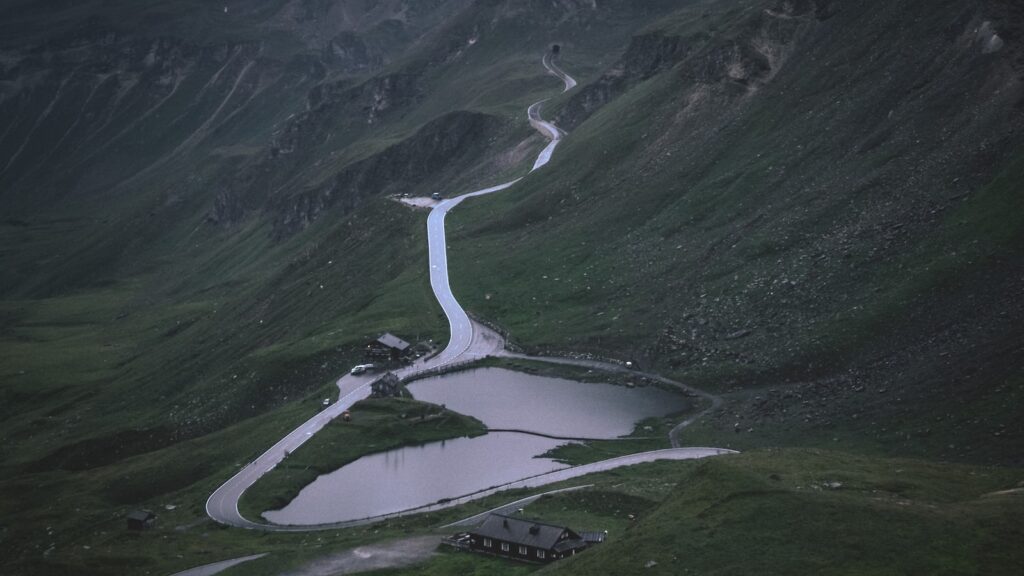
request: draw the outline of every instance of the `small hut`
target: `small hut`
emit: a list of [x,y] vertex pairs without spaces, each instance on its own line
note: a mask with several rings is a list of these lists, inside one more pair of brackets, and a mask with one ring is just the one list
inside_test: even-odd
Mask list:
[[381,398],[398,397],[402,396],[402,391],[400,379],[393,372],[388,372],[380,378],[371,383],[371,398]]
[[371,359],[398,361],[405,355],[410,346],[409,343],[389,333],[386,333],[366,345],[366,356]]
[[448,544],[486,554],[500,556],[524,562],[545,563],[572,556],[594,544],[604,540],[604,533],[587,533],[589,540],[567,527],[549,524],[523,518],[492,513],[476,528],[466,533],[458,534],[444,541]]

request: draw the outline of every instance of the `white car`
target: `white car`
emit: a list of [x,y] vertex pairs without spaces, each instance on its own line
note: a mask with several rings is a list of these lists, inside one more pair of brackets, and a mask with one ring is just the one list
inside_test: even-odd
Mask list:
[[355,375],[363,374],[363,373],[374,368],[374,364],[363,364],[354,366],[350,371],[350,374]]

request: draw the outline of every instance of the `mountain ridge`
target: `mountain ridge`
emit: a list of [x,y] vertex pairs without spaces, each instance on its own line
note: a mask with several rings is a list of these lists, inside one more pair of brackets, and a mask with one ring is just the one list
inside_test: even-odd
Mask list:
[[[8,0],[0,10],[0,398],[0,488],[23,497],[4,501],[0,546],[11,573],[168,572],[223,555],[273,549],[280,572],[322,552],[315,537],[277,535],[264,538],[211,527],[200,504],[210,491],[322,406],[337,376],[361,360],[364,343],[382,333],[443,345],[446,323],[429,289],[423,216],[388,197],[406,193],[451,195],[522,175],[524,179],[502,195],[466,201],[448,220],[453,289],[460,301],[528,351],[615,358],[715,392],[725,404],[683,432],[682,442],[737,448],[746,455],[703,471],[659,465],[624,471],[659,517],[594,556],[556,569],[570,572],[613,554],[626,571],[655,571],[619,546],[640,535],[657,541],[673,531],[665,517],[698,504],[655,488],[708,473],[740,491],[735,497],[701,483],[697,500],[714,504],[704,518],[679,524],[702,534],[713,520],[724,534],[731,518],[748,518],[744,490],[760,508],[776,481],[750,475],[743,466],[788,477],[826,466],[876,478],[911,457],[910,485],[991,472],[1007,490],[1020,462],[1024,269],[1021,252],[1023,9],[1011,1],[869,2],[865,9],[823,0],[432,2],[285,1],[202,3],[196,1],[47,4]],[[544,103],[544,114],[569,130],[549,165],[532,174],[518,160],[542,146],[521,112],[557,85],[536,61],[554,46],[580,86]],[[881,514],[868,495],[809,500],[787,483],[785,501],[856,513],[869,527]],[[322,535],[331,550],[430,527],[429,518],[364,533]],[[152,533],[124,539],[122,514],[140,506],[158,509],[162,525]],[[546,512],[559,522],[591,508],[587,498]],[[1003,522],[982,505],[965,504],[974,523]],[[612,512],[583,520],[626,527]],[[610,478],[599,490],[621,495],[622,478]],[[766,471],[781,449],[780,472]]]

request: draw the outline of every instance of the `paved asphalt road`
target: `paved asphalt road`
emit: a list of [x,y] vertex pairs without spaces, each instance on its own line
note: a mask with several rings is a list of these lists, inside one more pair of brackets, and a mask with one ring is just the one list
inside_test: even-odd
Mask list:
[[545,496],[575,491],[593,487],[593,484],[580,485],[547,491],[539,493],[517,500],[505,504],[442,526],[439,528],[442,530],[458,526],[466,527],[478,525],[489,515],[494,514],[510,515],[515,513],[522,508]]
[[[554,150],[560,142],[565,133],[555,125],[542,119],[540,115],[541,106],[549,99],[545,99],[531,105],[527,111],[527,119],[533,127],[550,139],[549,144],[540,152],[530,172],[535,171],[548,163]],[[548,71],[562,80],[564,84],[563,93],[576,86],[577,82],[558,68],[554,63],[550,54],[546,54],[542,60],[543,64]]]
[[458,505],[502,491],[523,488],[534,488],[559,482],[598,472],[603,472],[626,466],[652,462],[659,460],[688,460],[737,453],[736,451],[722,448],[688,447],[686,448],[670,448],[627,455],[587,464],[561,469],[516,481],[471,494],[464,497],[452,499],[452,501],[440,506],[430,507],[431,510]]
[[[444,220],[449,210],[465,199],[501,191],[515,184],[519,179],[442,201],[435,206],[428,218],[428,232],[430,275],[432,288],[449,321],[451,337],[447,346],[439,355],[415,363],[397,372],[402,377],[459,362],[470,361],[497,353],[504,348],[502,339],[493,332],[472,322],[451,291],[448,273]],[[206,509],[209,516],[216,521],[228,525],[252,529],[294,531],[308,528],[293,526],[280,526],[252,521],[243,517],[238,510],[238,501],[244,491],[327,424],[357,402],[369,396],[369,385],[374,377],[370,375],[345,375],[336,382],[339,388],[339,400],[311,418],[283,438],[252,462],[241,465],[239,471],[208,498]],[[539,102],[528,108],[528,117],[533,125],[551,141],[538,158],[534,165],[535,170],[547,163],[554,148],[562,137],[562,132],[539,116]],[[545,56],[543,60],[545,68],[563,80],[566,87],[575,86],[575,80],[559,70]]]
[[[452,293],[449,282],[444,224],[446,214],[465,199],[497,192],[513,186],[519,179],[438,202],[428,217],[429,258],[431,286],[449,321],[451,336],[447,347],[437,356],[419,361],[399,371],[398,376],[404,377],[458,362],[464,362],[504,352],[504,341],[499,335],[471,320]],[[239,471],[212,494],[205,505],[208,515],[217,522],[242,528],[275,531],[299,531],[325,529],[364,524],[385,519],[380,517],[328,525],[287,526],[256,522],[245,518],[238,512],[238,502],[243,492],[328,423],[360,400],[369,396],[369,385],[374,377],[345,375],[338,380],[339,400],[314,416],[283,438],[252,462],[241,465]],[[506,489],[540,486],[599,471],[660,459],[698,458],[732,452],[715,448],[674,448],[620,457],[601,462],[560,470],[457,498],[440,505],[428,506],[387,516],[391,517],[456,505]],[[531,171],[544,166],[564,134],[560,129],[540,117],[541,100],[527,108],[530,124],[551,141],[538,156]],[[543,63],[548,71],[563,80],[566,91],[576,85],[576,81],[560,70],[545,56]],[[589,363],[595,367],[622,369],[617,366],[603,363]],[[590,361],[572,361],[565,359],[549,359],[553,361],[578,364]]]
[[568,91],[575,87],[577,84],[576,80],[571,77],[559,68],[555,62],[552,54],[547,52],[542,59],[542,63],[548,72],[556,76],[564,82],[564,86],[563,93]]
[[626,455],[588,464],[564,468],[481,490],[468,494],[451,498],[441,502],[380,516],[329,525],[298,527],[286,527],[294,529],[321,529],[358,526],[417,513],[431,512],[465,504],[506,490],[526,488],[535,488],[599,472],[604,472],[621,467],[653,462],[660,460],[689,460],[738,453],[734,450],[719,448],[695,447],[670,448]]

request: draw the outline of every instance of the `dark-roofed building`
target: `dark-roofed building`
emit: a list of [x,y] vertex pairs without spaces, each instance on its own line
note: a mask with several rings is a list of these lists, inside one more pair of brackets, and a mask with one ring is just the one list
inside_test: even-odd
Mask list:
[[366,349],[366,356],[370,358],[379,359],[387,359],[396,361],[402,358],[410,347],[409,343],[388,332],[378,338],[368,343]]
[[136,510],[129,513],[126,517],[127,528],[131,530],[144,530],[152,528],[155,524],[156,516],[151,510]]
[[386,374],[371,383],[371,398],[383,398],[400,397],[402,394],[401,380],[392,372],[387,372]]
[[544,563],[570,556],[586,548],[588,544],[579,534],[566,527],[537,522],[532,520],[491,513],[480,526],[468,533],[468,547],[473,550],[528,562]]

